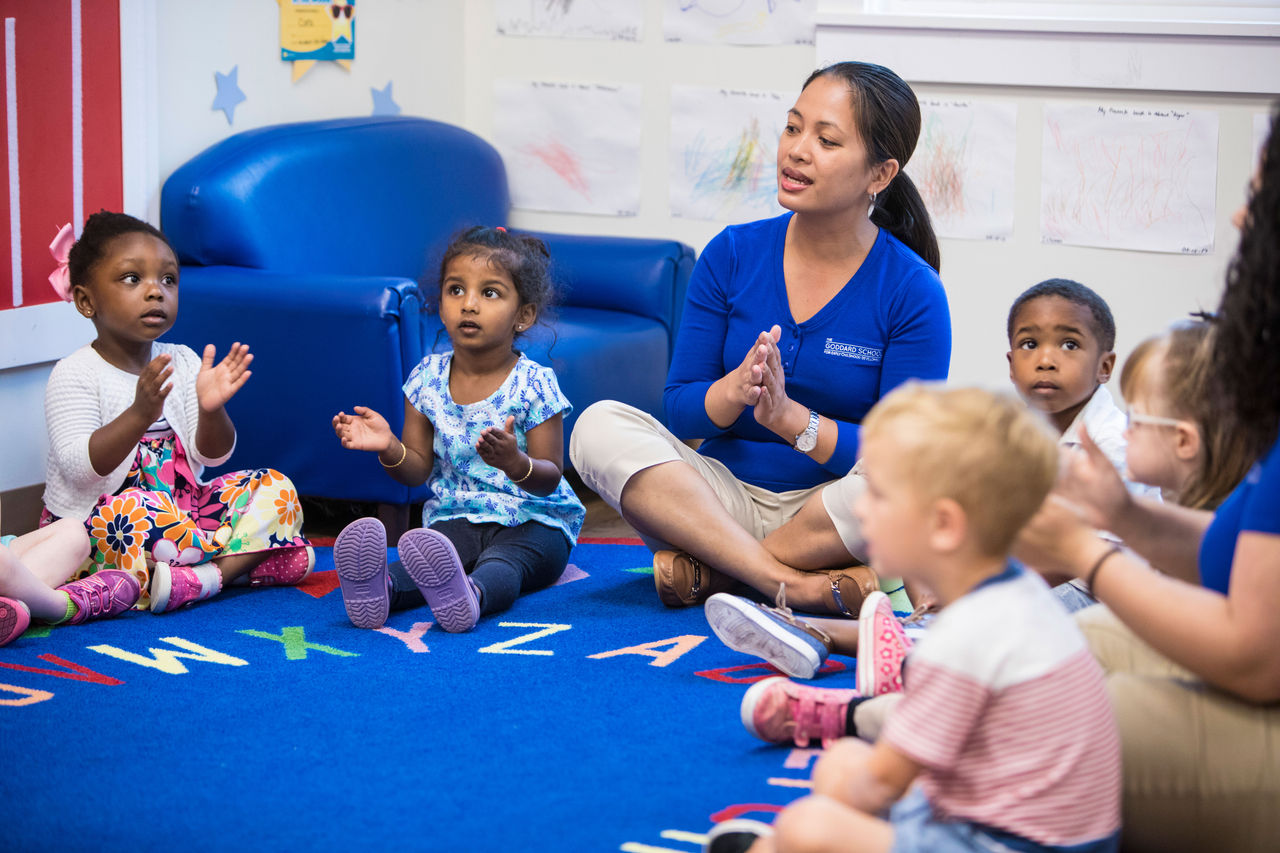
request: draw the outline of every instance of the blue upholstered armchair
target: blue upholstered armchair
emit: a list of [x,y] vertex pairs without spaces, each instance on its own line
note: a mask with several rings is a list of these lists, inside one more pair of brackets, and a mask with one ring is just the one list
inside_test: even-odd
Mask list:
[[[274,466],[290,475],[302,495],[405,506],[425,498],[425,488],[409,489],[384,474],[374,455],[342,449],[329,426],[333,414],[361,403],[382,412],[399,432],[403,418],[402,381],[425,353],[450,347],[436,316],[426,306],[435,302],[439,257],[452,234],[469,225],[506,223],[510,201],[504,165],[496,151],[477,136],[454,126],[415,117],[373,117],[285,124],[240,133],[212,146],[173,173],[162,190],[162,228],[177,250],[181,266],[179,320],[167,339],[197,348],[213,342],[223,354],[234,340],[247,342],[255,355],[253,378],[228,406],[239,433],[231,468]],[[694,254],[688,246],[675,241],[538,234],[548,243],[563,298],[551,329],[540,326],[520,345],[531,358],[554,367],[575,412],[566,422],[566,442],[577,413],[598,399],[620,399],[661,417],[663,383]]]

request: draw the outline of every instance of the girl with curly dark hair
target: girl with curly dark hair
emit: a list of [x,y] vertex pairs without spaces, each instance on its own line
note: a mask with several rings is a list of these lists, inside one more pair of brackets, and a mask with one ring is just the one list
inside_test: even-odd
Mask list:
[[[1139,850],[1274,850],[1280,831],[1280,588],[1280,383],[1280,154],[1280,137],[1274,123],[1245,207],[1236,217],[1242,240],[1228,273],[1211,362],[1220,405],[1238,425],[1256,460],[1244,479],[1214,512],[1152,503],[1128,494],[1106,457],[1088,440],[1051,498],[1022,534],[1020,556],[1042,571],[1084,578],[1103,605],[1080,612],[1076,618],[1104,670],[1123,745],[1123,848]],[[1096,537],[1095,527],[1120,535],[1130,551]]]

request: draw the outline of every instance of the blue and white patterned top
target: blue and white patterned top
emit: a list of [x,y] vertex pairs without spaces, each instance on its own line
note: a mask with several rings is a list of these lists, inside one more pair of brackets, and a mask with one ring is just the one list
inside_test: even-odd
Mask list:
[[435,458],[429,484],[431,495],[424,504],[423,524],[460,517],[476,523],[496,522],[511,528],[532,520],[563,531],[572,545],[576,543],[586,512],[563,476],[555,491],[545,496],[528,494],[503,472],[482,460],[475,447],[483,430],[489,426],[503,427],[508,416],[513,416],[517,446],[527,451],[527,432],[558,413],[569,414],[573,408],[560,389],[554,371],[521,355],[502,386],[487,399],[463,406],[454,401],[448,388],[452,353],[429,354],[412,372],[402,388],[409,402],[433,423],[435,434],[433,448]]

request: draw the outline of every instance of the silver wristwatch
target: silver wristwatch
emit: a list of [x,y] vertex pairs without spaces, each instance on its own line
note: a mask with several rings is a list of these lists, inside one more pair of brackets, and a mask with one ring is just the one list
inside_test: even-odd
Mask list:
[[816,447],[818,434],[819,422],[820,418],[816,411],[810,410],[808,424],[804,430],[796,436],[793,442],[793,446],[798,450],[805,453],[809,453]]

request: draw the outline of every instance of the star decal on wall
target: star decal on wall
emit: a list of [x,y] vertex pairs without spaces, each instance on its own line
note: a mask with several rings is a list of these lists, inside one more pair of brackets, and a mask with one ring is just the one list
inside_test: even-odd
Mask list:
[[371,87],[371,92],[373,100],[373,110],[371,115],[375,116],[390,115],[397,115],[401,114],[401,107],[392,99],[392,84],[390,80],[382,90]]
[[220,109],[224,111],[229,124],[233,124],[233,115],[236,106],[247,99],[237,84],[238,66],[234,66],[228,74],[223,74],[215,71],[217,94],[212,105],[212,109],[216,110]]

